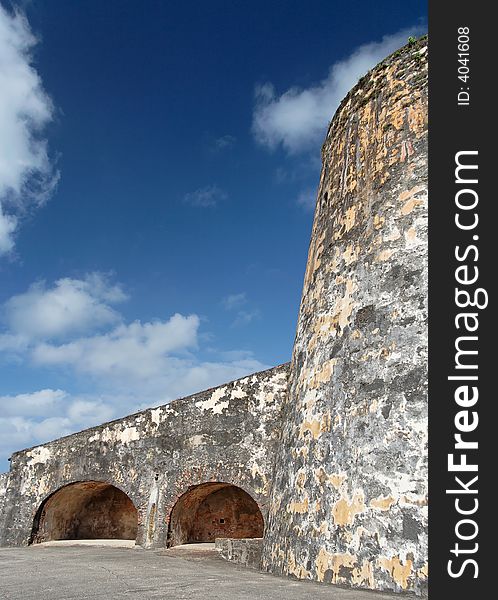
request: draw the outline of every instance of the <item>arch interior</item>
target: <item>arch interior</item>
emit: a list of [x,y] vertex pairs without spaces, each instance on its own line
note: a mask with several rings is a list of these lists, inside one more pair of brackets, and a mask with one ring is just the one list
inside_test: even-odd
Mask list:
[[136,508],[131,500],[125,493],[114,486],[104,482],[86,481],[68,485],[60,489],[49,497],[41,506],[36,517],[31,538],[31,543],[36,543],[54,540],[103,539],[136,539],[138,524],[138,516]]
[[180,544],[206,542],[214,542],[216,538],[259,538],[263,536],[264,524],[263,516],[257,503],[247,492],[234,485],[218,482],[209,482],[193,487],[179,498],[171,513],[168,536],[168,546],[174,546]]

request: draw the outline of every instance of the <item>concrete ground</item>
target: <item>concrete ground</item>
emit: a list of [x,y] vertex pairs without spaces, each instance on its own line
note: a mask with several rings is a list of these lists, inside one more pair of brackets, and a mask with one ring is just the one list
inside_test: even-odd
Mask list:
[[393,595],[343,589],[333,586],[291,580],[264,574],[228,563],[218,556],[217,552],[206,545],[195,545],[160,551],[146,551],[138,547],[132,548],[79,545],[40,545],[24,548],[0,548],[0,599],[5,600],[89,600],[97,599],[114,600],[145,600],[161,598],[170,600],[197,599],[236,600],[321,600],[393,600]]

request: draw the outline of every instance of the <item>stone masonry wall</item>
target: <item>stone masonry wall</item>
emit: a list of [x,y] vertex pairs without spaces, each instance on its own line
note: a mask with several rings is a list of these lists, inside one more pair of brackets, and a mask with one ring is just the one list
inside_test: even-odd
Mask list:
[[273,573],[356,587],[425,593],[427,573],[427,321],[427,41],[423,39],[406,46],[382,62],[358,83],[343,101],[331,123],[322,152],[323,164],[289,381],[289,394],[284,408],[283,425],[263,554],[263,568]]
[[260,567],[263,541],[263,538],[242,539],[220,538],[215,539],[215,547],[218,551],[223,559],[246,567],[259,570]]
[[169,515],[177,499],[192,486],[211,481],[226,482],[240,487],[252,496],[266,518],[270,480],[280,425],[281,408],[287,387],[288,365],[282,365],[156,408],[151,409],[32,448],[16,453],[12,456],[10,474],[0,475],[0,510],[2,506],[2,485],[6,483],[5,502],[0,517],[0,545],[25,545],[29,543],[34,518],[42,502],[63,486],[77,481],[104,481],[122,490],[130,497],[138,511],[138,543],[146,547],[163,547],[166,542]]

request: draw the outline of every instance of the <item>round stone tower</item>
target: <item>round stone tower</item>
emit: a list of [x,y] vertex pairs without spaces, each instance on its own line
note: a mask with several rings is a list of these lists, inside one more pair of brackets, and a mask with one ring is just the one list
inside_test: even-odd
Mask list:
[[427,204],[427,40],[421,39],[397,51],[364,76],[343,100],[332,121],[322,150],[323,163],[292,361],[288,400],[284,409],[282,439],[277,461],[262,563],[265,570],[311,580],[383,590],[425,592],[427,573]]

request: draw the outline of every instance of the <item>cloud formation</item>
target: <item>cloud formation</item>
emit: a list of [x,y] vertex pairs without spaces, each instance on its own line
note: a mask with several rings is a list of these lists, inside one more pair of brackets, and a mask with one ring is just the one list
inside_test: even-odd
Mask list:
[[222,304],[226,310],[232,310],[239,307],[243,305],[247,302],[246,293],[242,291],[242,293],[231,294],[227,296],[222,299]]
[[32,65],[31,51],[36,42],[25,17],[19,11],[11,14],[0,4],[0,206],[0,255],[9,253],[14,248],[14,239],[21,217],[29,208],[38,206],[47,200],[57,183],[58,174],[54,169],[49,157],[46,140],[42,136],[45,126],[53,119],[53,104],[43,88],[42,81]]
[[252,310],[242,310],[238,311],[235,319],[232,324],[232,327],[238,327],[247,325],[261,317],[261,313],[257,308]]
[[14,451],[73,432],[100,422],[105,422],[114,416],[114,408],[98,397],[93,399],[74,397],[60,389],[44,389],[31,393],[0,396],[0,405],[2,409],[2,414],[0,418],[0,457],[7,456]]
[[[216,351],[201,346],[209,336],[200,333],[201,319],[197,314],[185,315],[177,313],[165,319],[158,319],[147,322],[134,321],[128,322],[115,306],[127,298],[122,287],[100,273],[91,273],[80,279],[62,278],[50,285],[43,283],[34,284],[25,292],[12,297],[2,307],[4,329],[0,333],[0,351],[3,356],[16,361],[28,378],[31,368],[65,380],[79,392],[68,389],[41,389],[14,395],[0,396],[0,454],[6,455],[16,449],[42,442],[151,406],[164,404],[172,400],[269,367],[256,359],[251,352],[242,350]],[[236,310],[243,298],[236,294],[227,302]],[[204,359],[207,352],[211,360]]]
[[72,333],[96,329],[102,326],[119,321],[121,316],[110,305],[126,300],[126,295],[119,285],[111,284],[107,276],[101,273],[94,272],[81,279],[63,278],[58,280],[49,288],[44,281],[35,283],[24,293],[11,297],[4,305],[4,319],[12,333],[29,338],[60,338]]
[[290,155],[305,152],[323,141],[327,126],[340,102],[357,81],[381,60],[407,42],[409,36],[419,35],[424,32],[420,26],[400,31],[392,35],[385,35],[381,41],[368,43],[359,47],[348,57],[331,65],[327,78],[317,84],[305,89],[293,87],[281,94],[277,93],[271,82],[256,86],[255,93],[255,105],[253,115],[252,132],[258,143],[272,150],[281,145]]
[[114,386],[121,385],[129,386],[130,380],[136,385],[151,378],[160,377],[171,371],[179,361],[174,356],[197,346],[197,334],[200,321],[197,315],[185,316],[176,313],[169,320],[144,323],[137,321],[127,325],[121,325],[105,334],[79,338],[66,344],[41,343],[33,349],[33,359],[37,365],[69,365],[77,372],[99,378],[104,378]]
[[214,207],[221,201],[227,198],[227,193],[215,185],[209,185],[188,193],[184,197],[184,202],[192,206],[204,208],[209,207]]
[[298,196],[296,201],[297,205],[302,207],[305,211],[312,211],[315,209],[317,193],[316,189],[310,188],[306,188],[300,192]]

